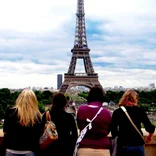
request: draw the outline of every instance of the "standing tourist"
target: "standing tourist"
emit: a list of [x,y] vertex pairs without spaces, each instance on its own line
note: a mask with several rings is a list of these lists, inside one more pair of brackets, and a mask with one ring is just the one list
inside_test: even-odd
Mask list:
[[[144,141],[141,135],[143,135],[142,131],[141,130],[141,124],[142,122],[145,128],[145,129],[149,134],[146,139],[145,142],[148,143],[151,141],[152,137],[153,134],[155,130],[155,126],[151,124],[150,120],[148,119],[147,115],[138,105],[138,101],[139,97],[136,91],[132,90],[127,90],[123,95],[119,102],[119,107],[121,107],[117,109],[113,112],[112,121],[112,135],[114,139],[117,135],[118,137],[118,141],[117,139],[118,145],[118,147],[117,156],[145,156],[144,151]],[[134,127],[128,118],[125,113],[121,108],[123,108],[122,105],[126,109],[131,119],[137,128],[136,128]],[[137,131],[136,129],[137,129],[139,130]]]
[[28,89],[24,89],[19,95],[16,101],[16,106],[7,110],[4,122],[3,133],[4,131],[4,139],[6,151],[6,156],[32,156],[36,155],[36,154],[39,149],[39,138],[41,134],[42,130],[40,126],[41,120],[41,115],[38,108],[38,102],[34,92],[32,90]]
[[[79,145],[79,150],[78,148],[77,156],[110,156],[110,144],[111,146],[110,140],[108,136],[109,133],[111,128],[111,113],[105,108],[103,108],[101,112],[100,112],[92,123],[92,128],[86,132],[86,133]],[[104,95],[102,90],[98,87],[94,87],[90,90],[87,101],[89,103],[86,105],[80,106],[77,113],[77,121],[80,132],[83,130],[86,125],[88,125],[87,119],[92,120],[102,106],[102,104],[104,101]]]
[[[54,123],[56,125],[56,129],[58,133],[58,140],[57,140],[50,145],[49,146],[48,148],[42,151],[41,150],[41,155],[44,156],[73,156],[73,153],[75,145],[77,138],[78,137],[76,124],[73,116],[65,111],[66,106],[67,104],[67,100],[63,93],[57,93],[53,98],[52,106],[50,112],[51,119]],[[43,123],[46,123],[46,113],[44,113],[43,118]]]
[[75,102],[69,100],[69,98],[67,95],[66,100],[67,98],[66,112],[67,112],[73,115],[76,120],[77,108],[75,104]]

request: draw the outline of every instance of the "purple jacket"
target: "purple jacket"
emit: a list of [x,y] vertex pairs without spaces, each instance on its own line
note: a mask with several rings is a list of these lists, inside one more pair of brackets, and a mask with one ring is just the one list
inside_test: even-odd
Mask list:
[[[111,113],[105,108],[103,108],[103,109],[97,117],[92,123],[92,129],[87,131],[85,136],[81,142],[79,147],[82,148],[87,148],[104,149],[109,149],[110,147],[110,140],[107,135],[109,134],[111,126]],[[77,119],[78,127],[80,130],[81,131],[88,123],[86,120],[87,118],[91,120],[95,115],[98,111],[102,105],[101,103],[97,102],[93,102],[86,105],[80,106],[77,113]]]

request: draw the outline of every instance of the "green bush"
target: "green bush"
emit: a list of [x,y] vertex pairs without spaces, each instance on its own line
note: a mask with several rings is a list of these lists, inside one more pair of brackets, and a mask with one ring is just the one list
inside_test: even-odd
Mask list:
[[4,128],[3,127],[2,123],[1,125],[0,123],[0,129]]
[[[152,122],[152,123],[156,128],[156,122]],[[141,127],[144,128],[144,126],[145,125],[141,124]]]
[[156,122],[153,122],[153,124],[156,128]]

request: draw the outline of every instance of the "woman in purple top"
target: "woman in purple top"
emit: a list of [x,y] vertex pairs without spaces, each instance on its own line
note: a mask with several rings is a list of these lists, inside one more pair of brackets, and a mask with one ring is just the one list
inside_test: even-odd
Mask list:
[[[89,155],[95,156],[93,155],[100,156],[110,156],[110,148],[111,144],[108,135],[110,131],[111,123],[111,113],[105,108],[103,108],[103,109],[93,122],[92,125],[92,129],[88,130],[80,143],[79,148],[77,155],[80,156],[91,156]],[[81,131],[88,123],[86,120],[87,118],[91,120],[102,106],[102,104],[104,101],[104,95],[102,90],[98,87],[92,87],[90,91],[87,99],[88,103],[87,105],[80,106],[77,113],[77,121],[79,130]]]

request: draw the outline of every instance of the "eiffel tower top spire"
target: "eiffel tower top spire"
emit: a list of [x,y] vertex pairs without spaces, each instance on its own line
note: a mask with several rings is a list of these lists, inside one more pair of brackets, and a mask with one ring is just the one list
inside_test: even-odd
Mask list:
[[74,48],[86,48],[88,49],[87,41],[86,32],[85,23],[85,19],[84,4],[84,0],[77,0],[77,6],[76,21],[76,30],[75,35]]

